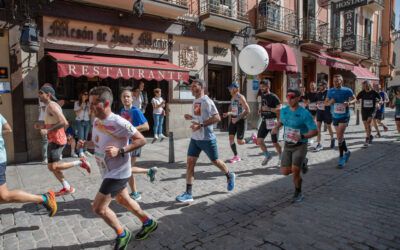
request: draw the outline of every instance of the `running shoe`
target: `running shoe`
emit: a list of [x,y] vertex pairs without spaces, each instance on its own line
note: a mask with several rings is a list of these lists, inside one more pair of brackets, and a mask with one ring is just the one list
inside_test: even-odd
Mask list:
[[42,205],[46,208],[49,213],[49,217],[53,217],[56,214],[57,210],[57,202],[55,198],[55,194],[53,191],[49,190],[50,191],[44,194],[43,195],[47,198],[46,202],[43,202]]
[[87,151],[85,151],[84,154],[88,157],[93,157],[93,154],[91,152]]
[[344,157],[346,163],[347,163],[351,155],[351,153],[352,152],[349,151],[345,152]]
[[366,138],[364,144],[363,143],[363,148],[367,148],[369,145],[369,140],[370,139]]
[[333,149],[335,146],[335,139],[334,138],[332,139],[331,140],[330,148]]
[[369,144],[372,144],[372,142],[374,138],[372,135],[370,135],[369,140]]
[[229,160],[230,163],[234,163],[242,161],[240,160],[242,159],[238,156],[234,156],[233,158]]
[[159,138],[158,135],[154,135],[154,139],[157,140]]
[[179,195],[176,197],[176,201],[183,203],[193,202],[194,200],[192,196],[193,195],[186,192],[182,193],[184,194]]
[[85,157],[81,157],[83,158],[80,158],[81,163],[80,167],[84,169],[90,174],[91,172],[91,166],[90,164]]
[[142,240],[146,239],[149,235],[149,234],[153,232],[158,228],[158,224],[155,220],[151,219],[150,220],[150,221],[142,226],[141,230],[136,234],[135,239],[138,240]]
[[228,183],[227,188],[228,191],[232,191],[234,189],[235,185],[235,180],[236,176],[235,173],[231,173],[233,172],[229,173]]
[[117,237],[116,239],[116,243],[114,249],[115,250],[126,250],[131,239],[131,234],[128,230],[124,230],[125,234],[125,236],[123,237]]
[[153,167],[148,170],[147,175],[149,178],[151,183],[153,183],[155,181],[155,177],[158,170],[158,168],[157,167]]
[[295,193],[292,199],[292,203],[297,203],[303,201],[304,197],[302,193],[300,192],[295,191]]
[[61,196],[75,193],[75,188],[71,186],[69,187],[71,188],[67,189],[64,186],[62,189],[55,193],[55,196]]
[[314,147],[314,152],[318,152],[322,150],[323,148],[323,147],[319,142],[315,148]]
[[46,159],[41,162],[43,165],[47,165],[48,164],[48,160]]
[[388,130],[388,127],[384,125],[383,127],[385,132],[389,131]]
[[382,137],[380,133],[378,133],[374,136],[377,138],[381,138]]
[[265,157],[261,164],[263,166],[267,165],[270,160],[272,159],[272,155],[267,151],[264,153]]
[[71,157],[76,158],[80,157],[75,153],[73,153],[72,152]]
[[338,167],[340,169],[342,169],[345,165],[346,161],[344,156],[343,156],[339,158]]
[[131,195],[130,196],[133,200],[137,201],[141,200],[142,196],[141,198],[141,193],[137,192],[133,192],[129,194]]
[[79,152],[79,158],[84,158],[85,156],[84,152]]
[[164,139],[168,137],[164,136],[166,135],[160,134],[157,136],[161,139]]
[[308,158],[305,158],[302,164],[302,165],[301,169],[303,174],[306,174],[308,171]]

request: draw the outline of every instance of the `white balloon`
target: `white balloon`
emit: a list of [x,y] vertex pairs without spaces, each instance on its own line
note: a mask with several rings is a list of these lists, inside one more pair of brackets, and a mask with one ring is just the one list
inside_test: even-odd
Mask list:
[[267,52],[262,46],[255,44],[251,44],[242,49],[242,50],[239,55],[238,59],[240,68],[247,74],[250,75],[257,75],[262,73],[267,67],[269,63],[269,57]]

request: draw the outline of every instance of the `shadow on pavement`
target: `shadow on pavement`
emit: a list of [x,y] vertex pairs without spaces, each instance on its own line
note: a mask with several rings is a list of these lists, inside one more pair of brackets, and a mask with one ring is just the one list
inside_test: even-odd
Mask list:
[[17,227],[9,229],[1,233],[0,232],[0,236],[3,236],[8,234],[21,232],[24,231],[34,231],[39,229],[39,226],[31,226],[29,227]]
[[114,242],[109,240],[107,241],[99,241],[86,243],[80,244],[71,245],[67,246],[59,246],[49,247],[35,248],[30,249],[32,250],[57,250],[76,249],[82,249],[93,248],[97,248],[114,244]]

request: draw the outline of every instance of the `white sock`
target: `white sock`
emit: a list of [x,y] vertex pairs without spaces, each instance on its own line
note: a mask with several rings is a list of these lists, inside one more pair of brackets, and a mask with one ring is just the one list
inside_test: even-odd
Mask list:
[[82,163],[80,160],[76,160],[78,161],[74,161],[72,162],[74,167],[80,167]]
[[70,189],[70,184],[65,180],[63,180],[62,183],[63,187],[68,190]]

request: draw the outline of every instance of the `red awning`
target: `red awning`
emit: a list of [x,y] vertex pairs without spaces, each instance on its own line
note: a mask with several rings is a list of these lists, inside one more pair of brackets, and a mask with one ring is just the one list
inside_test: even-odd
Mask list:
[[352,72],[358,80],[359,79],[377,80],[379,80],[379,78],[366,68],[364,68],[360,66],[355,66],[353,71]]
[[49,52],[49,55],[56,59],[57,63],[59,77],[73,76],[76,77],[84,76],[91,77],[107,78],[109,77],[115,79],[121,78],[128,79],[132,78],[137,79],[155,80],[159,81],[164,80],[189,81],[189,71],[166,61],[125,58],[86,55]]
[[298,68],[296,60],[295,54],[291,47],[285,44],[281,43],[272,43],[265,45],[265,43],[261,43],[262,46],[267,50],[269,57],[269,64],[267,68],[267,70],[272,71],[284,71],[297,73],[299,71]]
[[319,52],[304,50],[303,52],[307,53],[311,55],[316,58],[319,64],[340,69],[343,69],[352,71],[355,67],[353,63],[345,59],[336,57],[330,55],[325,52]]

